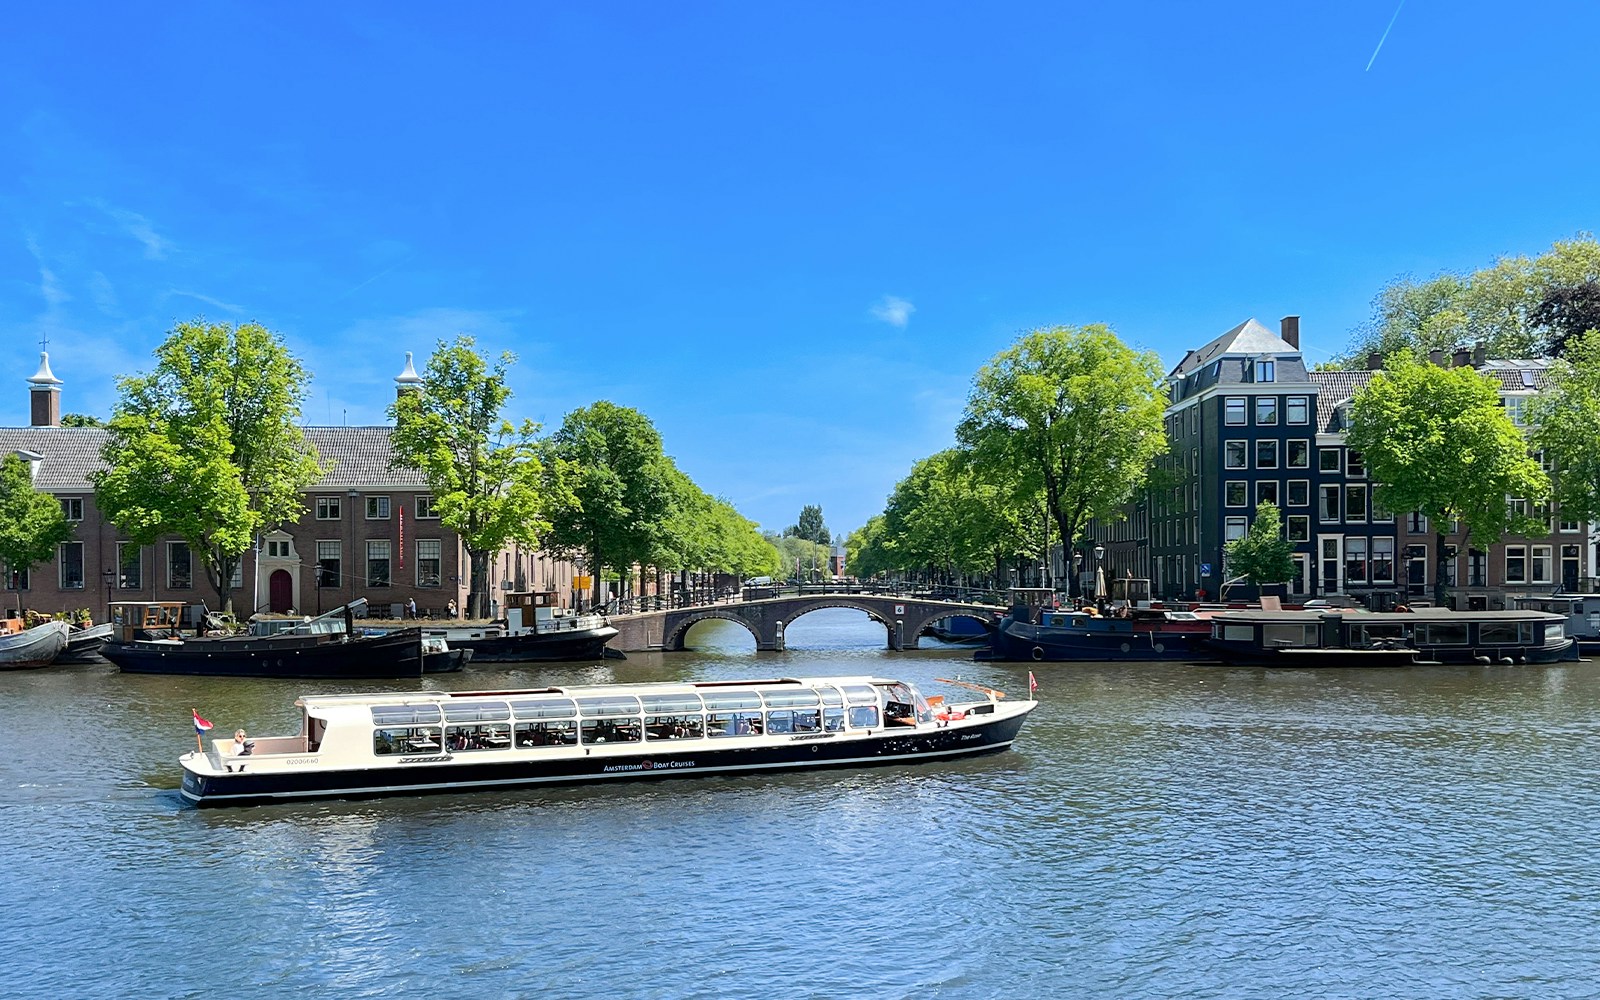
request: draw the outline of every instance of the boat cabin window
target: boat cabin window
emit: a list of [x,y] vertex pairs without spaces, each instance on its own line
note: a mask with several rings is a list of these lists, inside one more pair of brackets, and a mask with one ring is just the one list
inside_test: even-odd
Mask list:
[[1467,641],[1467,623],[1452,623],[1430,622],[1417,625],[1416,637],[1418,644],[1437,645],[1465,645]]
[[1544,626],[1544,640],[1545,644],[1557,644],[1565,639],[1564,624],[1560,623],[1549,623]]
[[447,722],[504,721],[510,720],[510,709],[506,702],[451,702],[444,705],[444,717]]
[[445,728],[445,748],[452,752],[467,752],[506,749],[511,745],[510,725],[506,723],[492,724],[450,725]]
[[387,726],[437,723],[441,721],[441,711],[438,704],[424,704],[371,706],[372,722],[377,726]]
[[1534,643],[1536,625],[1532,622],[1485,622],[1479,625],[1479,641],[1484,644],[1515,645],[1530,645]]
[[707,735],[713,738],[735,737],[761,735],[763,731],[763,714],[759,711],[710,712],[707,717]]
[[442,746],[440,726],[412,726],[408,727],[385,727],[374,730],[374,753],[378,756],[431,754],[439,752]]
[[702,694],[707,711],[728,711],[742,709],[758,709],[762,707],[762,701],[760,695],[754,691],[709,691]]
[[1231,641],[1253,642],[1255,637],[1255,626],[1246,624],[1230,624],[1218,622],[1213,625],[1215,638]]
[[692,738],[700,738],[704,733],[704,715],[696,713],[645,715],[645,733],[647,741]]
[[691,694],[657,695],[646,695],[641,697],[644,713],[700,713],[703,707],[699,695]]
[[1404,639],[1406,632],[1406,626],[1399,622],[1384,622],[1380,623],[1363,623],[1360,628],[1360,639],[1368,643],[1378,641]]
[[601,718],[623,716],[636,716],[641,712],[639,700],[636,696],[622,696],[618,695],[581,698],[577,699],[580,714],[585,717]]
[[820,710],[815,709],[773,710],[767,714],[767,732],[783,734],[792,733],[804,734],[818,732],[821,725]]
[[[1284,624],[1264,624],[1262,630],[1263,634],[1262,641],[1263,646],[1269,648],[1315,648],[1318,644],[1317,629],[1315,625],[1302,623]],[[1241,626],[1231,626],[1237,628]]]
[[845,724],[845,710],[841,707],[828,707],[823,710],[823,727],[826,732],[840,732],[844,730]]
[[569,699],[546,698],[523,701],[514,701],[509,704],[518,719],[554,719],[573,718],[577,715],[575,703]]
[[638,717],[618,718],[583,719],[581,725],[581,741],[585,744],[609,744],[639,742],[641,738],[640,726]]
[[763,692],[764,700],[769,708],[811,707],[820,704],[820,699],[816,691],[811,689],[795,690],[788,690]]
[[569,718],[535,722],[518,722],[515,726],[515,740],[517,748],[552,746],[572,746],[578,744],[577,720]]
[[931,722],[933,713],[924,699],[909,686],[901,683],[877,685],[882,689],[884,716],[887,723],[892,724],[914,725],[920,722]]
[[831,686],[825,686],[817,689],[821,702],[825,706],[842,706],[845,702],[842,694],[838,689]]
[[860,729],[872,729],[879,728],[879,711],[878,706],[855,705],[849,709],[849,724],[851,728]]
[[843,690],[849,704],[854,705],[878,705],[877,692],[869,685],[844,685]]

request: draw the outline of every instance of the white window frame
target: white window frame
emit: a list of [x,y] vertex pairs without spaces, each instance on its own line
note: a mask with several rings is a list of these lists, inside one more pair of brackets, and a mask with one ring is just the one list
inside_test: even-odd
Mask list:
[[[1285,423],[1289,425],[1305,425],[1310,423],[1310,397],[1302,395],[1292,395],[1285,397]],[[1299,419],[1295,418],[1295,410],[1299,410]]]
[[366,499],[365,509],[366,515],[366,520],[387,520],[391,519],[392,509],[389,495],[368,495]]
[[[1248,406],[1248,398],[1243,396],[1230,396],[1224,398],[1224,408],[1225,418],[1224,422],[1226,426],[1248,426],[1249,411]],[[1234,419],[1237,410],[1238,419]]]
[[[1225,441],[1224,456],[1224,470],[1241,470],[1248,469],[1250,453],[1248,440],[1242,439],[1230,439]],[[1236,445],[1239,461],[1236,465],[1232,460]]]
[[[1528,546],[1521,544],[1509,544],[1504,547],[1503,560],[1503,581],[1507,584],[1516,584],[1520,585],[1529,583],[1529,567]],[[1518,567],[1517,572],[1513,572],[1513,558],[1517,563]]]
[[337,495],[321,495],[316,497],[315,520],[334,521],[340,520],[342,516],[342,497]]
[[[1310,480],[1304,479],[1288,480],[1285,496],[1285,507],[1309,507],[1311,503],[1310,496],[1311,485]],[[1296,486],[1303,488],[1303,499],[1297,503],[1294,499]]]

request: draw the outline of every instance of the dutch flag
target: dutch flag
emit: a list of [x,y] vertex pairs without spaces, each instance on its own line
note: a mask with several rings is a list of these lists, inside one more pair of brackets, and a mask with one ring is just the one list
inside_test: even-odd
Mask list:
[[197,710],[192,709],[194,727],[197,734],[202,734],[213,729],[212,723],[206,720],[199,715]]

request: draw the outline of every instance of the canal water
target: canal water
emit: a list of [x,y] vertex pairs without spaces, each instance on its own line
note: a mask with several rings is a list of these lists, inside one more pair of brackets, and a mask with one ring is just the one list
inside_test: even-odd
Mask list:
[[[1594,997],[1600,989],[1600,663],[1547,666],[1281,672],[1183,664],[1038,666],[1040,705],[1008,754],[926,766],[203,811],[179,805],[175,757],[192,746],[191,706],[226,732],[242,725],[259,736],[288,730],[303,683],[124,676],[104,664],[0,675],[0,885],[6,997],[346,997]],[[957,646],[888,654],[881,626],[844,610],[812,613],[791,626],[788,653],[755,655],[750,634],[726,622],[695,626],[696,653],[638,655],[601,665],[477,670],[425,682],[459,690],[602,681],[880,673],[925,683],[956,675],[1026,696],[1027,665],[976,664]]]

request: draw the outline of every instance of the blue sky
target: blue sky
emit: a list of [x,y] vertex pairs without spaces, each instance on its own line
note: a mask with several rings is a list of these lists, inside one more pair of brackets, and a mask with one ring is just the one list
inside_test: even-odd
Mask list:
[[1225,2],[1128,3],[83,4],[29,5],[10,11],[0,49],[0,425],[27,424],[26,384],[45,333],[67,411],[108,414],[116,375],[144,370],[166,330],[183,319],[256,320],[280,332],[315,374],[304,411],[308,423],[380,423],[407,349],[423,360],[439,339],[470,332],[488,352],[515,351],[513,412],[555,428],[570,410],[604,398],[646,412],[687,475],[771,530],[817,502],[836,534],[860,526],[918,459],[949,445],[975,370],[1030,327],[1103,321],[1167,363],[1240,321],[1299,313],[1311,361],[1343,348],[1380,287],[1394,276],[1473,268],[1597,227],[1600,193],[1592,60],[1600,3],[1429,1]]

